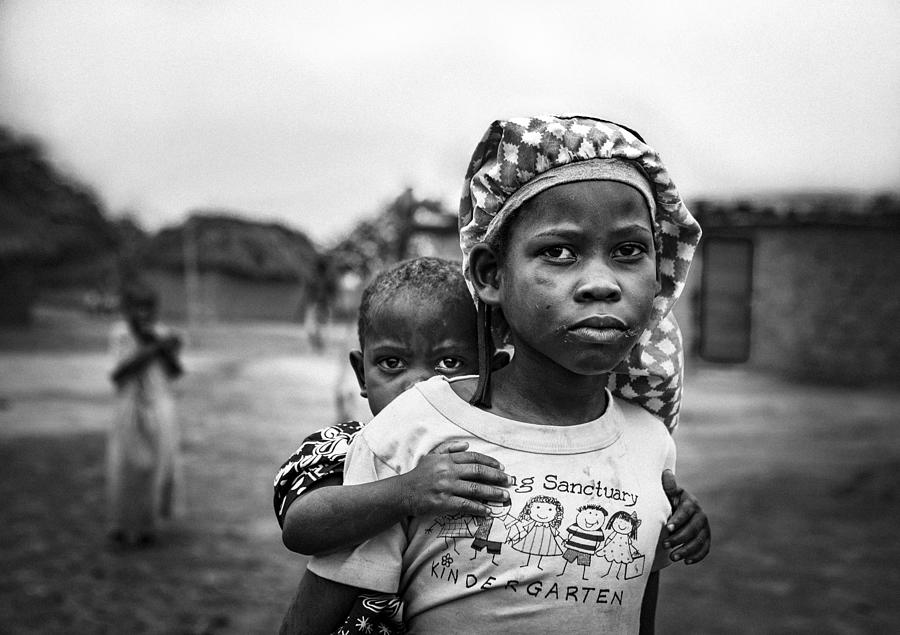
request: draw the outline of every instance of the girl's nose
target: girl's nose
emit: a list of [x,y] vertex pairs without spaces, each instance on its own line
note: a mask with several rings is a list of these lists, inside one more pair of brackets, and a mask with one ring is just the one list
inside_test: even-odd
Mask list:
[[596,301],[615,302],[621,299],[621,287],[614,273],[607,265],[596,264],[584,270],[584,274],[575,291],[575,299],[579,302],[587,302]]

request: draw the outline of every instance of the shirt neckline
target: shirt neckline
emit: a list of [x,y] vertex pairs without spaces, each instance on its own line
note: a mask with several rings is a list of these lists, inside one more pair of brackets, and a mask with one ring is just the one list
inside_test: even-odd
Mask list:
[[508,419],[476,408],[457,395],[450,385],[450,381],[466,379],[461,377],[451,379],[441,376],[437,376],[418,384],[414,387],[433,408],[455,425],[480,438],[497,445],[515,450],[546,454],[573,454],[604,449],[617,441],[622,433],[624,417],[618,404],[606,388],[608,406],[603,415],[586,423],[570,426],[541,425]]

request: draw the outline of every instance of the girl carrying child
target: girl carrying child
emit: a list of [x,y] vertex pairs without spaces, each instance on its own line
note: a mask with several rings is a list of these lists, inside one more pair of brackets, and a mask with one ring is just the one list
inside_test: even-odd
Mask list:
[[[636,632],[640,624],[652,623],[657,573],[669,560],[657,549],[665,525],[685,525],[667,540],[678,543],[689,561],[703,558],[708,548],[708,529],[702,512],[667,521],[670,509],[659,475],[674,464],[674,444],[653,413],[674,426],[680,394],[679,335],[669,312],[682,287],[700,233],[656,155],[635,133],[615,124],[592,119],[547,117],[495,122],[477,148],[468,175],[460,219],[466,271],[477,294],[479,311],[479,378],[435,378],[419,384],[390,403],[353,441],[344,473],[344,484],[363,484],[410,473],[440,444],[466,442],[476,451],[502,460],[513,487],[508,490],[514,509],[521,509],[535,495],[551,496],[558,504],[559,521],[572,522],[580,505],[601,504],[612,513],[626,511],[643,525],[633,547],[636,562],[646,554],[651,564],[617,580],[602,580],[601,572],[587,569],[570,581],[502,553],[493,561],[458,562],[425,530],[435,521],[427,512],[408,517],[353,550],[313,559],[309,571],[348,586],[402,594],[407,605],[406,620],[412,630],[426,632],[477,632],[554,630]],[[501,332],[514,347],[510,364],[492,373],[493,336]],[[548,558],[563,552],[547,546]]]

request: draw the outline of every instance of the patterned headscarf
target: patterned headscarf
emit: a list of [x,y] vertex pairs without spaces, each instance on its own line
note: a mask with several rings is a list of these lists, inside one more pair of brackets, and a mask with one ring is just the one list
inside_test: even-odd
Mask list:
[[[677,424],[682,391],[683,357],[681,334],[671,310],[685,283],[692,258],[701,234],[699,225],[689,212],[656,152],[634,131],[612,122],[585,117],[544,116],[494,121],[476,148],[466,174],[459,215],[460,242],[464,258],[464,270],[468,277],[468,257],[474,245],[496,235],[500,227],[513,217],[526,198],[515,194],[528,184],[531,196],[547,188],[530,185],[539,180],[551,185],[585,179],[619,180],[634,185],[632,176],[623,174],[636,168],[643,174],[652,189],[655,206],[651,205],[656,243],[660,289],[655,298],[650,321],[629,354],[610,375],[609,386],[612,393],[640,406],[661,419],[671,431]],[[596,175],[605,171],[624,169],[622,178]],[[584,164],[585,170],[572,170],[573,164]]]

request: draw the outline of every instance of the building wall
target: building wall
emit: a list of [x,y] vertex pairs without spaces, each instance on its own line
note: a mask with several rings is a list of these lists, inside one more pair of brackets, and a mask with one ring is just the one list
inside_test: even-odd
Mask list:
[[[896,328],[900,311],[900,230],[893,228],[825,225],[815,226],[796,226],[714,229],[707,230],[704,241],[720,236],[749,237],[754,243],[750,357],[747,365],[802,379],[858,384],[900,380],[900,334]],[[703,265],[702,254],[698,255],[679,315],[686,342],[685,350],[696,355],[700,334],[697,328],[699,304],[690,300],[697,298]]]
[[[302,321],[305,310],[305,293],[303,287],[297,282],[247,280],[230,276],[217,272],[204,272],[199,275],[195,304],[196,319],[207,322],[253,320]],[[189,318],[185,280],[181,274],[162,270],[151,270],[146,272],[147,280],[159,292],[161,314],[163,318],[183,320]]]
[[783,370],[792,375],[856,384],[891,378],[900,380],[900,334],[896,328],[900,311],[900,229],[831,226],[827,227],[788,227],[757,230],[753,285],[751,361],[761,367]]

